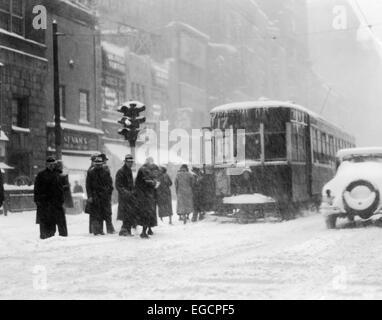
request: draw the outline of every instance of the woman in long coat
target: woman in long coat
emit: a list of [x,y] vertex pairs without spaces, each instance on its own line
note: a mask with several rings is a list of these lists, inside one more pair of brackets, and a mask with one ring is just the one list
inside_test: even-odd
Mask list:
[[177,213],[183,220],[185,224],[189,218],[189,215],[194,211],[193,194],[193,188],[195,179],[193,174],[189,172],[187,164],[182,166],[178,172],[175,180],[175,184],[177,197]]
[[157,199],[159,218],[160,216],[161,220],[165,217],[169,217],[169,223],[172,224],[172,215],[173,217],[172,202],[171,190],[170,188],[173,184],[170,177],[167,173],[167,169],[163,167],[160,168],[161,172],[159,179],[160,185],[157,190]]
[[157,200],[156,195],[156,190],[159,185],[159,182],[156,178],[158,168],[151,159],[147,159],[149,160],[139,169],[136,180],[135,185],[136,190],[137,212],[139,216],[138,221],[139,219],[138,225],[139,224],[143,227],[141,235],[141,238],[148,238],[149,235],[153,235],[151,228],[157,226],[156,209]]

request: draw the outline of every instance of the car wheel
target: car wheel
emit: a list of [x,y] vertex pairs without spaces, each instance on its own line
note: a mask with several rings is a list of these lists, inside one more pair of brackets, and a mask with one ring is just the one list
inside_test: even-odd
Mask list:
[[335,229],[336,227],[337,216],[335,215],[330,215],[328,216],[327,216],[325,220],[327,228],[328,229]]
[[[352,216],[359,216],[363,219],[369,219],[375,212],[378,208],[380,200],[380,192],[375,188],[373,184],[368,181],[362,180],[358,180],[349,184],[345,190],[343,194],[343,200],[346,212]],[[367,207],[358,207],[357,202],[359,201],[351,198],[350,194],[354,188],[359,187],[365,187],[369,190],[371,195],[375,194],[374,195],[374,199],[370,196],[370,202]],[[361,206],[362,202],[359,203]]]

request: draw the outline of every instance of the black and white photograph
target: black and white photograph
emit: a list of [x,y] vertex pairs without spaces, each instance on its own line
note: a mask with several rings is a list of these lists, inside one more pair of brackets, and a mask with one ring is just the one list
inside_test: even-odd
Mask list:
[[[239,312],[233,301],[269,300],[382,300],[382,110],[382,0],[0,0],[0,300],[94,300],[157,301],[141,312],[149,318],[213,315],[224,318]],[[165,301],[196,301],[186,310]]]

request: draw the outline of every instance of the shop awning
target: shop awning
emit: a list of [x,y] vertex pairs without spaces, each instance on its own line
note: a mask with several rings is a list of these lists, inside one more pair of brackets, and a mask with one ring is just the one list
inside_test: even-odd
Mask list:
[[10,170],[14,169],[13,167],[9,166],[3,162],[0,162],[0,169],[3,170]]
[[9,139],[5,133],[3,132],[5,131],[0,130],[0,141],[4,141],[8,142],[9,140]]
[[77,156],[73,156],[63,155],[62,158],[63,164],[65,169],[75,171],[87,171],[89,168],[91,164],[90,159],[89,157]]

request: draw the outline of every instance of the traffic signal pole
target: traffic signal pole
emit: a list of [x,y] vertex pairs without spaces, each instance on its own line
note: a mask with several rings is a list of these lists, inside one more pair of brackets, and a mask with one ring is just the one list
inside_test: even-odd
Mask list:
[[131,151],[131,155],[132,155],[135,160],[136,158],[136,139],[134,142],[134,140],[130,140],[132,141],[129,141]]
[[121,135],[124,136],[125,140],[129,142],[132,156],[135,158],[136,154],[136,144],[139,132],[140,132],[140,125],[146,122],[146,117],[141,117],[140,113],[145,111],[147,109],[143,103],[136,101],[131,101],[124,104],[118,108],[118,112],[122,113],[123,115],[122,119],[118,123],[122,124],[124,127],[117,132]]

